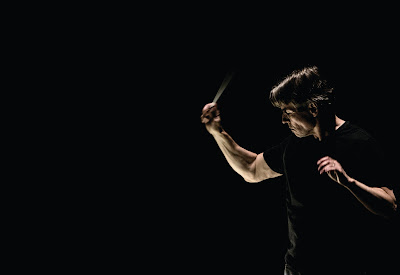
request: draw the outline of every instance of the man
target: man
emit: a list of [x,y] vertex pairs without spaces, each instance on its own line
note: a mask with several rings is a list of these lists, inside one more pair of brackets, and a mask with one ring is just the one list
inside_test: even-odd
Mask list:
[[311,66],[292,72],[270,91],[270,103],[282,110],[282,123],[287,125],[292,133],[279,144],[258,154],[242,148],[234,140],[223,128],[219,109],[216,103],[208,103],[203,107],[201,119],[207,130],[214,138],[229,164],[247,182],[259,182],[273,178],[283,176],[286,187],[286,200],[288,223],[289,243],[285,257],[285,274],[367,274],[385,267],[382,255],[388,255],[387,244],[391,241],[385,231],[385,223],[395,215],[397,206],[392,184],[383,166],[384,156],[380,146],[374,138],[361,128],[336,116],[333,90],[321,76],[317,66]]

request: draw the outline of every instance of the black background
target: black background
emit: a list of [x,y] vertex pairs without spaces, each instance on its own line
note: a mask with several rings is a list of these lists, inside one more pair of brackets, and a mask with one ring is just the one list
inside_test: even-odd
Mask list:
[[[287,232],[283,189],[280,178],[249,185],[230,168],[215,142],[200,121],[202,106],[212,101],[226,73],[234,70],[234,77],[218,101],[225,130],[244,148],[259,153],[280,141],[290,133],[281,122],[280,114],[270,104],[267,97],[272,86],[293,70],[308,65],[318,65],[337,92],[337,116],[362,126],[381,142],[388,155],[388,171],[397,165],[398,98],[398,55],[396,14],[388,14],[389,6],[377,12],[375,4],[368,10],[363,7],[338,7],[343,13],[326,14],[333,6],[306,7],[301,11],[287,2],[281,7],[248,6],[246,11],[241,3],[235,11],[216,5],[157,3],[151,2],[149,7],[124,7],[98,12],[91,5],[87,23],[77,22],[71,38],[58,29],[54,30],[63,38],[55,46],[52,33],[46,34],[52,42],[40,48],[46,52],[53,48],[51,65],[47,67],[53,77],[43,74],[39,79],[50,80],[51,95],[60,95],[60,100],[51,107],[59,108],[58,102],[66,102],[67,108],[63,114],[68,122],[60,133],[65,139],[54,147],[58,155],[58,147],[64,147],[66,164],[48,158],[57,167],[51,189],[58,185],[57,177],[68,177],[68,185],[61,185],[60,195],[67,193],[68,201],[64,205],[67,215],[63,216],[56,208],[54,215],[63,219],[61,228],[66,231],[55,237],[71,246],[65,266],[75,259],[88,263],[88,268],[109,266],[115,272],[116,268],[145,270],[157,274],[161,271],[177,274],[282,274]],[[66,25],[76,21],[72,14]],[[66,70],[57,70],[52,62]],[[57,86],[67,89],[59,93]],[[66,247],[55,242],[58,249]],[[34,52],[38,60],[43,56]]]

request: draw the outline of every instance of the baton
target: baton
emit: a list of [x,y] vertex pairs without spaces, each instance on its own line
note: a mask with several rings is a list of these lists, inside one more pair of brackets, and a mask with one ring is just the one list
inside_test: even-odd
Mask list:
[[214,98],[213,103],[216,103],[219,98],[222,94],[231,80],[234,74],[234,72],[228,72],[225,77],[219,89],[218,89],[217,93]]

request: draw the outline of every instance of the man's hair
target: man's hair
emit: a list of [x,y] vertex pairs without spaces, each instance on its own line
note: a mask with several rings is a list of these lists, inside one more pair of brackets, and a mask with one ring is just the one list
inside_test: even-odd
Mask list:
[[308,106],[308,104],[314,102],[320,109],[324,109],[324,107],[329,107],[333,108],[334,99],[333,88],[328,86],[327,81],[321,78],[319,70],[316,66],[310,66],[302,69],[293,71],[290,75],[286,76],[281,82],[274,86],[270,93],[269,99],[274,106],[280,108],[284,105],[291,103],[295,105],[297,109]]

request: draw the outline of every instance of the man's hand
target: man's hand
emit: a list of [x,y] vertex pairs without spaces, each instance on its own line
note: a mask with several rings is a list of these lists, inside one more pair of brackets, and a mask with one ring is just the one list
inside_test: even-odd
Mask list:
[[204,107],[202,111],[201,120],[201,122],[205,124],[207,131],[211,134],[218,132],[218,133],[221,132],[221,123],[220,112],[218,108],[217,103],[209,103],[204,106]]
[[330,178],[336,182],[344,186],[347,186],[353,179],[347,175],[340,163],[336,160],[328,156],[326,156],[317,161],[318,169],[318,170],[320,174],[327,173]]

